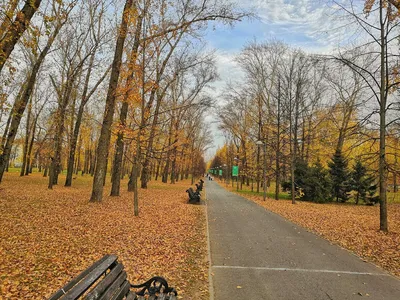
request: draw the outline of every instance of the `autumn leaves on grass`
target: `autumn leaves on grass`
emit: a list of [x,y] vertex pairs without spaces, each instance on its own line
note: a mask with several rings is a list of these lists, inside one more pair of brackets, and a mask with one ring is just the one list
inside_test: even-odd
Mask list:
[[[107,197],[102,204],[87,203],[90,196],[90,185],[79,181],[73,188],[55,187],[53,191],[43,188],[45,180],[40,175],[21,178],[16,175],[7,176],[0,194],[1,231],[0,236],[0,275],[0,294],[8,298],[30,299],[47,297],[106,253],[115,253],[124,264],[130,281],[134,283],[142,282],[155,275],[164,276],[174,286],[185,299],[207,299],[207,272],[205,232],[204,228],[205,220],[203,207],[186,205],[185,182],[178,183],[173,186],[152,182],[148,190],[140,190],[140,200],[141,217],[133,217],[133,197],[131,193],[123,193],[121,197]],[[78,177],[78,181],[90,180]]]

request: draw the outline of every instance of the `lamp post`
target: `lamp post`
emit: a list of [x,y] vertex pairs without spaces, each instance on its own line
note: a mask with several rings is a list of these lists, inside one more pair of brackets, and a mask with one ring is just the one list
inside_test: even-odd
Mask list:
[[[237,176],[236,175],[237,187],[237,191],[239,191],[239,183],[238,178],[239,180],[239,174],[240,170],[239,169]],[[236,165],[239,167],[239,159],[240,158],[236,157],[233,159],[236,161]],[[232,183],[233,185],[233,182]]]
[[224,164],[223,166],[225,170],[225,183],[227,187],[228,185],[228,173],[227,164]]
[[263,145],[263,154],[264,158],[263,171],[263,200],[266,201],[266,145],[263,141],[259,140],[256,143],[256,145],[260,146]]

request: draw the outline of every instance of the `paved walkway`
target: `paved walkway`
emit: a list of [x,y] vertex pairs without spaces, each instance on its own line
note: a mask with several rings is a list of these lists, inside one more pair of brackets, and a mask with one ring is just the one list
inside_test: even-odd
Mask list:
[[210,237],[212,283],[215,300],[234,299],[242,300],[265,299],[277,300],[282,299],[308,300],[313,299],[335,299],[339,300],[364,298],[381,300],[386,299],[400,300],[400,280],[386,273],[374,265],[364,262],[356,256],[303,229],[275,214],[268,211],[254,203],[227,191],[214,182],[206,181],[208,207],[209,239]]

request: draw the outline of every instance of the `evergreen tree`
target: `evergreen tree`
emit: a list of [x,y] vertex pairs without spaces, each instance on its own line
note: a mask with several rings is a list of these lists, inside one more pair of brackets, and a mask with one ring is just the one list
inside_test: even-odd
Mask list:
[[304,180],[305,180],[305,193],[304,197],[308,200],[320,203],[327,202],[331,200],[331,184],[328,172],[326,169],[324,169],[319,159],[314,165],[308,169],[307,175]]
[[337,202],[344,202],[348,200],[349,196],[348,192],[350,192],[351,188],[349,182],[349,172],[347,168],[348,164],[347,160],[344,157],[341,152],[342,151],[337,150],[334,155],[331,162],[328,165],[330,169],[329,171],[331,179],[332,185],[332,191],[333,195]]
[[358,159],[353,167],[353,169],[351,173],[351,179],[350,181],[351,185],[351,189],[355,191],[356,193],[355,203],[358,204],[361,197],[362,201],[366,201],[367,196],[367,192],[369,195],[371,190],[373,196],[376,190],[376,187],[374,191],[372,184],[374,180],[373,176],[368,176],[366,167],[362,164],[362,162]]
[[368,188],[368,189],[365,201],[367,205],[373,205],[379,202],[379,195],[376,195],[377,189],[378,189],[378,185],[376,184],[374,185],[370,185]]
[[298,188],[304,189],[305,187],[305,179],[307,178],[309,170],[309,166],[308,165],[304,160],[300,159],[297,159],[295,163],[295,169],[294,173],[295,177],[295,183],[296,189],[300,189]]
[[[297,160],[295,164],[295,180],[296,191],[297,197],[307,201],[320,202],[318,203],[326,202],[331,200],[331,187],[329,175],[328,171],[324,169],[319,159],[313,166],[309,166],[304,160]],[[290,190],[291,181],[282,183],[283,190]]]

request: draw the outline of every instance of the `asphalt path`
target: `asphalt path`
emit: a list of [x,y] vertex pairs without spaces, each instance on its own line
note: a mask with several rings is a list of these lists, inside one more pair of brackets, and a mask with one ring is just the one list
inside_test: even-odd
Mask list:
[[274,300],[283,299],[326,299],[330,300],[359,299],[363,298],[380,300],[387,299],[400,300],[400,280],[370,263],[364,261],[355,255],[300,227],[242,197],[227,191],[213,181],[206,181],[206,190],[209,240],[211,257],[210,280],[211,299],[221,300],[268,299]]

